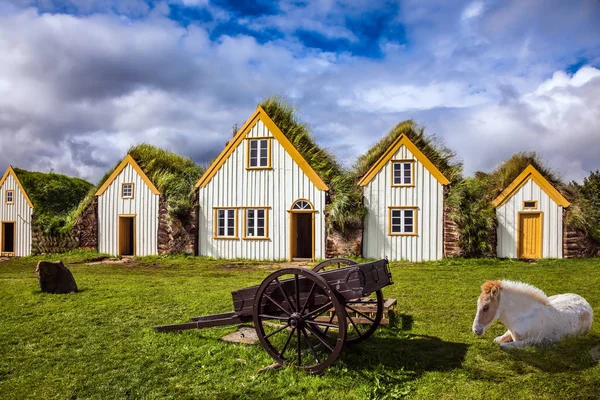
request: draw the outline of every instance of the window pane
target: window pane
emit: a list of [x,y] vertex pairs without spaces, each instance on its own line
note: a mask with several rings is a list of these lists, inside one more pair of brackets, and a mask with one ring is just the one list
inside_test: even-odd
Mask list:
[[224,218],[225,214],[225,210],[218,210],[217,213],[218,213],[218,217],[219,219]]
[[392,225],[400,225],[401,223],[401,219],[399,218],[392,218]]
[[403,210],[392,210],[392,217],[395,218],[400,218],[401,216],[401,211]]
[[402,164],[400,163],[394,163],[393,166],[395,171],[400,171]]
[[392,225],[392,230],[391,228],[392,233],[401,233],[401,230],[399,225]]
[[252,149],[256,149],[258,145],[258,141],[256,140],[251,140],[250,143],[250,148]]
[[224,227],[220,227],[218,230],[218,236],[224,236],[225,232],[225,231]]
[[234,228],[233,226],[229,226],[227,229],[227,235],[230,236],[234,236]]
[[264,218],[265,210],[257,210],[257,214],[258,218]]
[[266,236],[265,235],[265,229],[263,228],[258,228],[257,231],[257,236],[262,237]]
[[228,218],[233,219],[234,217],[235,210],[227,210],[228,216]]
[[413,225],[405,225],[404,230],[405,233],[413,233]]

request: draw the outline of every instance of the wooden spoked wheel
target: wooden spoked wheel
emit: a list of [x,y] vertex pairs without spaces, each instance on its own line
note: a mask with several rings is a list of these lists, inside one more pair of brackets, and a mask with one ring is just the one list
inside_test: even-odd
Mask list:
[[[346,313],[347,324],[346,342],[349,344],[357,344],[368,338],[374,333],[381,322],[383,315],[383,295],[381,290],[379,290],[369,297],[349,300],[343,305]],[[341,258],[332,258],[324,261],[313,268],[313,271],[320,272],[357,264],[357,262],[351,259]],[[375,313],[366,311],[375,308]]]
[[[344,315],[344,308],[324,278],[313,271],[299,268],[286,268],[274,272],[265,279],[259,287],[255,297],[253,313],[254,324],[259,340],[271,357],[281,364],[292,364],[313,373],[320,372],[334,363],[343,348],[346,331],[346,318],[336,318]],[[333,309],[333,317],[329,313],[329,309]]]

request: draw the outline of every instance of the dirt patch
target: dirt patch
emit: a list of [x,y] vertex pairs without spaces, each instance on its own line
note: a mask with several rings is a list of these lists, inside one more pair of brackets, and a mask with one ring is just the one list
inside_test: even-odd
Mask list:
[[288,261],[286,262],[268,263],[266,264],[256,265],[256,268],[265,269],[280,269],[290,267],[294,267],[310,269],[316,264],[310,261]]
[[101,260],[89,262],[86,264],[91,265],[103,264],[108,265],[114,264],[119,265],[134,265],[138,264],[133,260],[135,259],[128,257],[124,257],[119,259],[117,258],[106,258]]

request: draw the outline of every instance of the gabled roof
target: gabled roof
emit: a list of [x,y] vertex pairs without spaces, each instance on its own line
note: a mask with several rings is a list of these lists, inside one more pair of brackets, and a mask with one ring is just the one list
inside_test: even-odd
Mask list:
[[441,185],[448,185],[450,182],[441,172],[414,144],[405,134],[401,134],[382,156],[373,165],[358,182],[359,186],[367,186],[377,174],[392,158],[402,146],[405,146],[414,156],[436,179]]
[[0,186],[1,188],[10,173],[10,175],[12,175],[26,201],[31,208],[34,208],[34,206],[26,192],[23,187],[12,166],[9,165],[9,166],[4,174],[0,180]]
[[242,142],[245,137],[259,120],[265,125],[277,140],[311,181],[317,189],[325,191],[329,188],[315,171],[302,156],[290,141],[263,109],[259,105],[256,110],[237,133],[202,176],[196,184],[196,188],[205,187],[211,180],[233,152]]
[[554,202],[563,207],[569,207],[570,203],[566,199],[559,191],[554,188],[551,183],[530,164],[525,169],[497,198],[492,201],[492,205],[496,207],[500,206],[507,202],[522,186],[524,186],[529,179],[533,180]]
[[128,154],[99,189],[97,191],[94,195],[98,196],[102,195],[116,178],[123,170],[128,164],[136,171],[154,194],[160,194],[159,190],[155,186],[130,154]]

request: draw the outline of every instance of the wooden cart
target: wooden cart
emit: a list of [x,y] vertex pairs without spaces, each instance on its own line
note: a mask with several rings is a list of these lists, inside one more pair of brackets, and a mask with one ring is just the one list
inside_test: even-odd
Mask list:
[[[383,295],[380,289],[392,283],[387,259],[360,264],[348,259],[330,259],[319,264],[311,270],[292,267],[280,269],[270,274],[260,285],[242,289],[232,292],[234,312],[196,317],[187,323],[153,327],[157,331],[175,331],[253,322],[260,342],[272,358],[279,364],[292,364],[311,372],[319,372],[333,364],[341,352],[345,343],[352,344],[358,343],[372,335],[381,321],[383,312]],[[360,310],[367,306],[376,311],[368,314]]]

